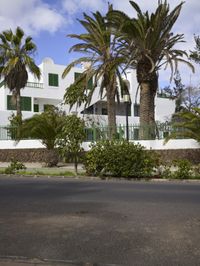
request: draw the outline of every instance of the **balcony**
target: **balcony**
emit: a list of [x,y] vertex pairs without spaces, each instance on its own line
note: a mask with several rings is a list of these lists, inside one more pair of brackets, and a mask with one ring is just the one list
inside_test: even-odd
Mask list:
[[37,88],[43,89],[44,87],[43,83],[31,82],[27,82],[26,87]]
[[[43,89],[44,87],[43,83],[33,82],[27,82],[26,87],[37,88]],[[0,82],[0,88],[4,86],[5,85],[5,81],[4,80]]]

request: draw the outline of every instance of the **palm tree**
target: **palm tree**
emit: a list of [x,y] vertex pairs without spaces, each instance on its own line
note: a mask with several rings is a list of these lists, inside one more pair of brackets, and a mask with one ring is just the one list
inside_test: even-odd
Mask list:
[[16,102],[16,106],[17,116],[21,119],[20,96],[20,92],[22,88],[24,88],[28,80],[28,74],[27,69],[39,79],[41,74],[38,66],[34,62],[33,58],[31,57],[36,50],[36,45],[32,42],[32,38],[29,36],[24,39],[24,31],[18,26],[14,34],[12,30],[3,31],[0,35],[0,74],[4,79],[5,83],[12,93]]
[[[94,91],[97,86],[98,82],[100,82],[100,92],[101,98],[105,91],[107,99],[108,123],[110,131],[110,137],[112,138],[116,131],[116,119],[115,102],[116,96],[119,96],[118,83],[121,87],[121,91],[127,89],[126,83],[122,79],[120,68],[125,61],[124,57],[120,55],[116,39],[112,33],[112,29],[108,25],[108,21],[107,17],[103,17],[99,12],[95,12],[92,17],[84,13],[84,19],[79,21],[86,31],[87,32],[79,35],[74,34],[70,34],[69,37],[80,40],[80,43],[76,44],[71,47],[70,51],[80,52],[84,54],[81,58],[77,59],[67,66],[63,73],[64,78],[72,68],[82,62],[90,62],[89,66],[69,88],[67,88],[64,98],[66,103],[71,105],[84,103],[89,104]],[[91,78],[94,80],[92,88],[88,88],[88,82]],[[111,10],[113,6],[109,5],[109,10]]]
[[144,139],[153,138],[155,137],[154,131],[155,121],[154,112],[155,114],[155,98],[158,87],[158,71],[164,66],[171,66],[172,76],[177,71],[177,62],[183,62],[189,65],[193,69],[192,65],[184,59],[185,55],[187,59],[187,54],[185,51],[176,49],[173,47],[178,43],[183,42],[183,34],[178,34],[174,35],[171,30],[177,19],[180,13],[183,2],[178,5],[170,12],[169,4],[165,0],[164,3],[160,0],[155,13],[150,14],[147,10],[144,14],[135,2],[131,1],[129,2],[137,13],[137,18],[131,18],[122,12],[116,10],[110,12],[109,17],[115,22],[115,26],[120,33],[119,35],[119,39],[124,47],[124,53],[129,59],[127,65],[136,68],[136,74],[140,89],[140,125],[142,129],[147,126],[153,129],[145,136],[144,130],[140,130],[140,137]]
[[174,114],[174,118],[175,122],[172,122],[172,126],[173,130],[170,135],[166,138],[165,142],[169,141],[170,139],[179,138],[191,138],[195,140],[200,143],[200,108],[199,108],[195,107],[197,108],[192,108],[192,110],[191,111],[187,110],[182,111],[178,113]]
[[193,61],[199,64],[200,64],[200,36],[196,35],[194,36],[195,44],[196,44],[195,49],[194,51],[189,51],[191,52],[190,57]]
[[47,164],[49,166],[55,166],[58,162],[58,153],[56,149],[56,144],[58,136],[58,135],[62,133],[62,131],[65,119],[65,113],[61,111],[59,111],[56,107],[50,106],[47,110],[40,114],[37,114],[30,118],[23,120],[21,125],[20,125],[19,129],[15,135],[15,139],[18,143],[21,139],[28,139],[28,138],[41,140],[42,144],[46,147],[48,151]]

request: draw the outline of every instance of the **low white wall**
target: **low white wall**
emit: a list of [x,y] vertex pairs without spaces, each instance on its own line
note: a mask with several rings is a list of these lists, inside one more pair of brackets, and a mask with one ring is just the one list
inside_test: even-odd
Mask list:
[[18,143],[14,142],[16,141],[10,140],[0,140],[0,149],[24,149],[41,148],[45,148],[39,140],[22,140]]
[[[169,140],[165,145],[163,139],[161,140],[148,140],[138,141],[138,143],[139,143],[147,149],[159,150],[174,149],[196,149],[200,148],[200,144],[196,141],[192,139],[175,139]],[[134,142],[137,143],[137,141]]]
[[[200,148],[200,144],[198,144],[195,140],[191,139],[178,139],[176,140],[171,140],[167,143],[164,146],[164,141],[162,140],[153,140],[135,141],[135,143],[139,143],[147,149],[159,150],[174,149],[196,149]],[[0,149],[17,149],[40,148],[44,148],[44,145],[38,140],[23,140],[16,144],[16,142],[11,140],[0,140]],[[84,149],[86,151],[90,149],[90,142],[84,142],[82,146]]]

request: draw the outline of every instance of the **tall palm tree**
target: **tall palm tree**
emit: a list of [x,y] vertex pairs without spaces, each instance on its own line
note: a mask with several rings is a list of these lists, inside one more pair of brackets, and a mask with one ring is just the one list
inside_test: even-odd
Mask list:
[[29,36],[25,38],[23,30],[19,27],[17,27],[15,32],[9,30],[3,31],[0,35],[0,74],[4,79],[5,83],[12,93],[16,101],[16,106],[17,116],[21,119],[20,96],[20,92],[22,88],[24,88],[28,80],[28,74],[27,69],[39,79],[41,74],[38,66],[34,62],[32,56],[36,50],[36,45],[32,42],[32,38]]
[[158,71],[164,66],[171,66],[172,76],[177,69],[177,62],[183,62],[189,65],[193,70],[193,66],[183,57],[187,58],[187,54],[185,51],[176,49],[173,47],[178,43],[183,42],[183,34],[178,34],[174,35],[171,30],[177,19],[180,13],[183,2],[178,5],[170,12],[170,8],[166,1],[159,1],[158,6],[155,13],[150,14],[147,10],[144,14],[138,5],[133,1],[129,2],[137,13],[137,18],[131,18],[124,13],[116,10],[110,12],[109,16],[113,21],[117,29],[120,33],[119,38],[124,49],[124,54],[127,54],[127,58],[129,58],[128,65],[136,68],[136,74],[140,89],[140,121],[141,129],[147,126],[153,129],[145,136],[144,132],[142,129],[139,136],[144,139],[153,137],[155,136],[154,131],[155,119],[154,115],[155,111],[155,98],[158,87]]
[[[95,12],[92,17],[84,13],[84,19],[79,21],[84,28],[86,32],[80,35],[70,34],[69,37],[80,40],[80,43],[76,44],[71,47],[70,51],[80,52],[84,54],[81,58],[77,59],[67,66],[63,73],[63,77],[65,77],[73,66],[80,64],[82,62],[90,62],[89,66],[69,88],[67,88],[64,98],[66,103],[73,105],[77,103],[81,104],[85,101],[89,103],[97,85],[100,81],[100,91],[101,97],[105,92],[107,99],[108,123],[110,131],[110,137],[112,138],[116,131],[116,119],[115,102],[116,96],[119,96],[118,84],[120,85],[122,90],[128,89],[122,78],[120,68],[125,61],[124,57],[120,55],[116,39],[112,33],[112,29],[108,25],[108,19],[100,14],[100,12]],[[92,88],[88,88],[88,82],[92,77],[94,81]],[[111,10],[113,6],[109,5],[109,10]]]

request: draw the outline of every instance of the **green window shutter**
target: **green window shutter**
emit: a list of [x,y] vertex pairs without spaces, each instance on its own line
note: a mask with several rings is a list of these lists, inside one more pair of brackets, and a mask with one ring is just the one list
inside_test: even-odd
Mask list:
[[81,74],[82,73],[76,72],[74,74],[74,80],[77,80],[78,78]]
[[51,86],[58,87],[59,85],[58,78],[58,74],[49,73],[48,75],[49,81],[49,86]]
[[[31,97],[21,97],[20,99],[21,111],[31,111]],[[13,100],[12,96],[8,95],[7,96],[7,110],[16,110],[16,103],[13,102]]]
[[[91,90],[93,86],[93,78],[90,78],[88,82],[88,89]],[[82,73],[76,72],[74,74],[74,80],[77,80],[78,78]]]
[[91,90],[93,86],[93,78],[90,78],[89,82],[88,80],[88,89]]
[[39,112],[39,105],[38,104],[34,104],[34,112]]
[[9,95],[7,95],[7,110],[16,110],[16,103],[14,101],[13,97]]
[[21,110],[24,111],[31,111],[31,97],[21,97]]

